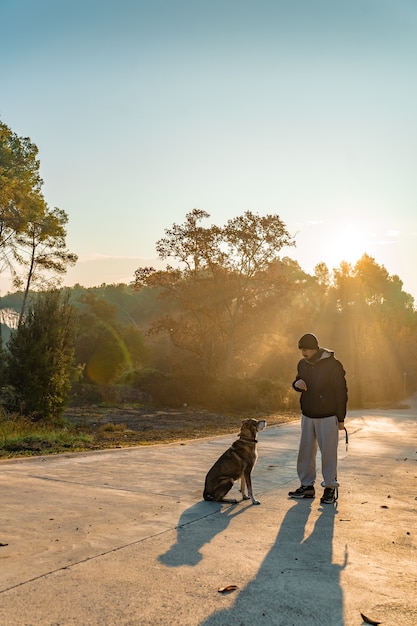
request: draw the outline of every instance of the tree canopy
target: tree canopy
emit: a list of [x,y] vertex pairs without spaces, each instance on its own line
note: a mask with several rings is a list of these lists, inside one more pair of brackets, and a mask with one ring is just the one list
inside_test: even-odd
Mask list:
[[157,271],[150,267],[138,269],[135,275],[135,285],[137,289],[147,286],[159,287],[163,298],[170,300],[175,310],[160,318],[153,326],[152,332],[167,332],[175,345],[197,356],[204,371],[228,374],[232,372],[234,359],[245,351],[259,331],[259,326],[254,322],[271,300],[272,294],[276,294],[287,285],[282,273],[275,271],[281,249],[286,246],[294,245],[285,225],[277,215],[260,216],[247,210],[242,216],[230,220],[222,227],[214,225],[206,227],[200,225],[201,220],[211,217],[204,211],[195,209],[186,216],[185,223],[165,230],[166,236],[157,242],[156,246],[160,259],[174,259],[177,265],[175,269],[169,265],[166,271]]
[[369,255],[365,254],[353,265],[343,261],[331,272],[325,263],[318,263],[313,276],[304,272],[295,260],[280,256],[282,248],[293,245],[284,223],[277,215],[260,216],[249,211],[221,226],[202,227],[201,222],[210,216],[205,212],[195,208],[181,225],[174,224],[156,244],[160,259],[173,262],[163,271],[148,267],[136,270],[133,286],[141,293],[153,293],[160,303],[148,327],[149,341],[163,334],[170,339],[171,351],[165,344],[165,370],[171,365],[175,371],[197,371],[217,377],[232,375],[257,376],[291,382],[293,374],[298,338],[307,331],[315,332],[322,343],[334,349],[347,369],[351,403],[359,406],[377,399],[397,398],[417,387],[417,317],[412,296],[403,291],[401,278],[391,275]]
[[59,208],[49,209],[42,192],[43,181],[40,176],[40,162],[38,158],[38,147],[27,137],[20,137],[0,120],[0,272],[9,271],[17,288],[25,285],[24,309],[29,289],[41,283],[43,287],[48,286],[56,286],[60,282],[59,277],[64,274],[68,265],[73,265],[78,257],[66,249],[65,239],[66,235],[67,214]]

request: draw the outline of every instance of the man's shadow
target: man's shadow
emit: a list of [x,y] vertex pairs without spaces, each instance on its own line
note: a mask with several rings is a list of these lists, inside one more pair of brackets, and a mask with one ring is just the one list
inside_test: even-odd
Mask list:
[[178,567],[183,565],[196,566],[203,557],[200,551],[204,545],[210,543],[213,538],[225,530],[233,518],[246,510],[247,506],[253,506],[249,503],[246,507],[244,502],[234,504],[200,501],[182,513],[177,524],[177,542],[171,546],[167,552],[159,556],[158,560],[165,565],[172,567]]
[[332,563],[334,525],[337,509],[332,506],[323,506],[310,536],[304,539],[306,523],[311,512],[312,501],[300,500],[289,509],[282,523],[273,546],[265,558],[255,578],[242,589],[238,590],[234,605],[228,609],[214,613],[203,622],[200,626],[234,626],[238,624],[264,623],[270,626],[285,626],[305,624],[309,626],[320,625],[343,626],[343,598],[340,582],[340,573],[347,564],[346,552],[343,565]]

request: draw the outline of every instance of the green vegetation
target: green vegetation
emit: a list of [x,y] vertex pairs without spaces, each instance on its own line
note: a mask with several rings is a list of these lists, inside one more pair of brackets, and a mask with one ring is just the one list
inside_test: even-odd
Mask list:
[[93,441],[92,436],[85,433],[63,421],[54,424],[48,423],[35,423],[20,416],[7,416],[3,415],[0,419],[0,458],[9,458],[19,456],[27,456],[60,453],[88,449]]
[[31,417],[32,421],[55,419],[61,415],[67,403],[74,373],[74,352],[75,318],[74,308],[69,304],[69,294],[55,290],[41,293],[30,309],[25,319],[11,336],[5,354],[5,365],[3,377],[7,394],[3,392],[2,400],[4,406],[10,410],[18,410],[22,415]]
[[20,137],[5,124],[0,121],[0,265],[1,271],[7,270],[11,275],[16,288],[24,287],[20,313],[22,318],[25,311],[30,289],[37,288],[56,287],[68,267],[77,261],[77,256],[67,250],[65,241],[66,235],[67,214],[58,208],[50,209],[42,194],[43,181],[40,176],[40,165],[37,146],[27,137]]

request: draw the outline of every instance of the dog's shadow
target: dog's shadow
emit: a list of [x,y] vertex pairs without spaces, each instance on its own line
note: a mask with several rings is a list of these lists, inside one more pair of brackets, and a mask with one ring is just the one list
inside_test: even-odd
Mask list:
[[158,557],[158,561],[167,566],[176,567],[184,565],[195,566],[202,560],[201,548],[212,541],[214,537],[224,531],[234,517],[245,511],[248,506],[253,506],[249,503],[241,502],[234,504],[201,501],[182,512],[177,525],[177,534],[176,543],[171,546],[168,551]]

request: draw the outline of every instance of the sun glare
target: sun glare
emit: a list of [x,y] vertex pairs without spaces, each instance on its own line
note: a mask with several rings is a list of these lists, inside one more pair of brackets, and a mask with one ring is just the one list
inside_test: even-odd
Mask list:
[[353,265],[366,253],[371,254],[371,249],[372,237],[368,230],[364,228],[363,223],[346,221],[341,221],[336,224],[322,230],[326,233],[324,237],[324,244],[322,248],[322,259],[330,269],[337,267],[344,261]]

